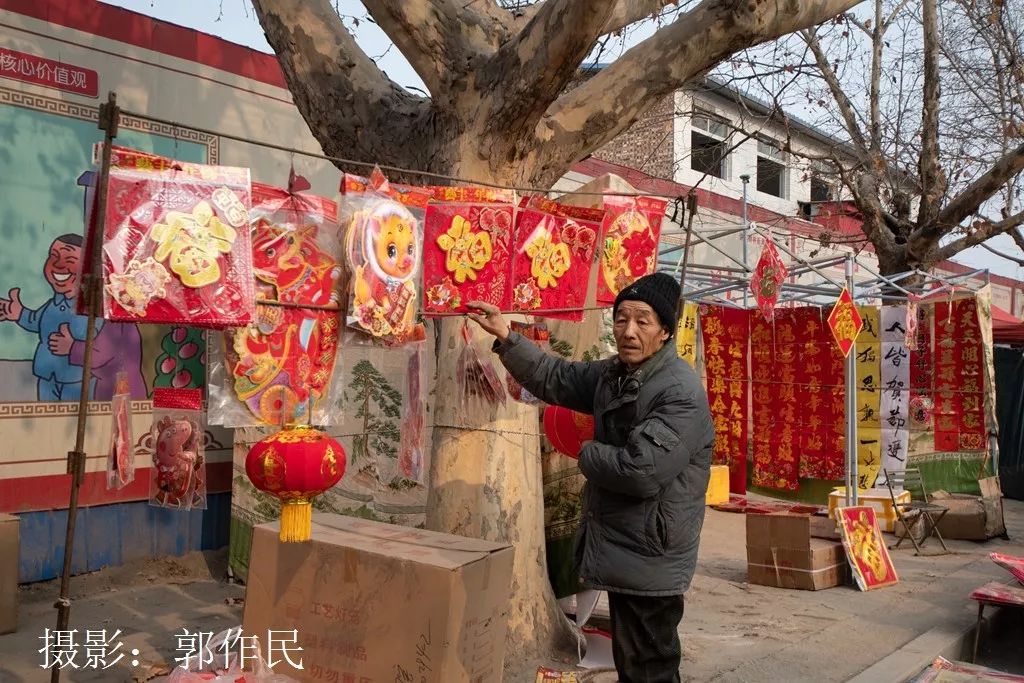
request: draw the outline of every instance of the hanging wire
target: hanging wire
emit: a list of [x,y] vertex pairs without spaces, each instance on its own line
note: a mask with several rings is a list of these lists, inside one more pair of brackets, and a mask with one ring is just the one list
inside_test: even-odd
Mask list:
[[[458,176],[377,163],[360,161],[313,152],[209,129],[189,125],[188,128],[196,132],[293,154],[329,161],[333,163],[370,169],[375,168],[400,174],[433,178],[471,185],[476,185],[531,194],[546,194],[556,193],[562,195],[595,196],[651,197],[674,199],[678,194],[664,194],[645,192],[626,192],[611,190],[598,192],[592,191],[560,190],[527,186],[517,186]],[[121,109],[120,114],[124,116],[129,116],[168,126],[185,126],[174,121]]]

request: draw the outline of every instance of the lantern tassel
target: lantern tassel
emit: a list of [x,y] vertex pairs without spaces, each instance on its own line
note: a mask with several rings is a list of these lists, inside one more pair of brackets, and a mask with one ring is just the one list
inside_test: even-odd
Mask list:
[[296,500],[283,502],[281,516],[279,538],[281,542],[297,542],[308,541],[311,537],[311,528],[312,506],[309,500]]

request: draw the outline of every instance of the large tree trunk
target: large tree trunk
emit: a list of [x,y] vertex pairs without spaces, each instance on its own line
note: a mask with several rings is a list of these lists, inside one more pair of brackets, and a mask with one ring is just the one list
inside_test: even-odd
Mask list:
[[[537,659],[556,659],[576,650],[576,639],[570,624],[559,610],[546,572],[543,499],[537,409],[511,400],[506,407],[476,406],[480,413],[468,417],[460,407],[454,370],[463,344],[458,334],[463,321],[448,320],[442,323],[438,351],[438,376],[431,471],[431,486],[427,509],[427,528],[486,539],[509,542],[515,549],[506,667],[512,668]],[[491,338],[476,338],[477,353],[496,361],[490,350]]]

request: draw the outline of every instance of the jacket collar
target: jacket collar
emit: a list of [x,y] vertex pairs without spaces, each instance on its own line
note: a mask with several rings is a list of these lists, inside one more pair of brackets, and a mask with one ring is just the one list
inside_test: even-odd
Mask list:
[[671,356],[676,353],[675,345],[666,341],[662,348],[635,370],[630,373],[623,362],[617,358],[609,366],[609,377],[610,383],[615,389],[615,396],[608,408],[613,409],[625,403],[635,401],[644,382],[653,374],[663,367]]

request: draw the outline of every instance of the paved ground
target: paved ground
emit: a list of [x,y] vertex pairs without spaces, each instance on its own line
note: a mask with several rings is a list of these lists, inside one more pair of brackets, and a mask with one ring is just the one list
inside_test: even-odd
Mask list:
[[[682,632],[684,647],[683,680],[725,682],[796,681],[823,682],[848,680],[882,659],[890,672],[916,658],[929,658],[949,634],[955,636],[973,621],[977,611],[966,597],[970,590],[990,580],[1010,577],[986,557],[992,549],[1024,555],[1024,503],[1006,500],[1006,518],[1011,541],[997,539],[987,543],[951,542],[955,555],[916,558],[911,551],[900,550],[894,557],[901,584],[864,594],[849,586],[816,592],[782,590],[746,584],[744,516],[709,511],[702,542],[699,568],[687,600]],[[242,587],[221,581],[227,566],[224,552],[163,559],[111,569],[73,579],[72,628],[121,630],[125,658],[110,670],[65,670],[62,681],[131,681],[152,679],[164,671],[178,654],[175,634],[183,627],[215,632],[240,623]],[[57,584],[50,582],[21,588],[20,631],[0,638],[0,683],[32,683],[49,678],[39,669],[42,630],[54,627]],[[1021,647],[1012,652],[993,650],[987,662],[1008,669],[1021,666]]]

